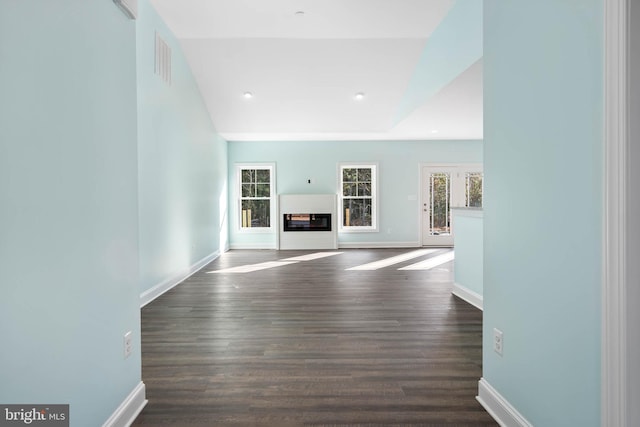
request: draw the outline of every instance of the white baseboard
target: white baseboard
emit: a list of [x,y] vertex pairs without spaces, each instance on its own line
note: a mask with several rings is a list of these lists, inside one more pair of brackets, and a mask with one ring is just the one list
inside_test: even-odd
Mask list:
[[533,427],[533,425],[528,421],[496,390],[483,378],[481,378],[478,387],[478,395],[476,398],[485,409],[498,423],[502,427]]
[[[338,249],[357,249],[380,248],[410,248],[421,247],[420,242],[414,242],[338,242]],[[279,248],[275,245],[267,244],[236,243],[233,243],[228,247],[232,250],[276,250]]]
[[234,250],[277,250],[277,244],[263,244],[241,243],[233,243],[229,245],[229,249]]
[[483,296],[455,282],[453,286],[452,294],[460,298],[479,309],[483,311]]
[[133,390],[103,425],[103,427],[129,427],[135,420],[147,403],[144,383],[141,381]]
[[220,256],[220,251],[216,251],[211,254],[203,258],[192,265],[160,283],[157,285],[141,293],[140,298],[140,304],[141,308],[171,289],[201,269],[206,265]]
[[338,242],[338,249],[357,249],[380,248],[408,248],[421,247],[420,242],[414,241],[416,242]]

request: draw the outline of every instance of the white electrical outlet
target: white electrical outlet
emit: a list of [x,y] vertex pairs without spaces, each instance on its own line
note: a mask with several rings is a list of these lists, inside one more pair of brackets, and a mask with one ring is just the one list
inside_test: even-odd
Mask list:
[[503,332],[496,328],[494,328],[493,331],[493,348],[495,352],[501,356],[503,355]]
[[124,346],[124,357],[127,358],[131,355],[132,351],[132,344],[133,346],[132,339],[132,331],[127,331],[129,332],[125,333],[123,342]]

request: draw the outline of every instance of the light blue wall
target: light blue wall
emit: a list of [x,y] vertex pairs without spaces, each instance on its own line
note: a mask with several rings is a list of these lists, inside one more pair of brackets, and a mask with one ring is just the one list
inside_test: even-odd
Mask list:
[[404,119],[467,69],[483,57],[483,32],[482,1],[455,0],[451,10],[430,36],[416,66],[406,91],[399,105],[395,119],[396,123]]
[[[277,190],[278,194],[338,194],[338,163],[343,162],[377,162],[379,166],[379,233],[339,233],[339,244],[387,245],[400,244],[419,244],[420,199],[419,164],[424,163],[482,163],[482,141],[424,141],[388,142],[382,141],[368,142],[346,141],[308,142],[229,142],[228,148],[230,189],[229,193],[230,219],[230,243],[234,247],[251,246],[276,247],[276,234],[247,234],[238,232],[236,218],[238,214],[237,203],[234,197],[236,184],[234,164],[246,162],[276,162]],[[409,196],[415,196],[415,200],[409,200]],[[306,182],[312,178],[312,185]]]
[[[484,1],[484,160],[485,182],[484,205],[484,338],[483,377],[535,426],[598,426],[600,422],[600,340],[603,123],[603,0],[521,0],[501,1]],[[492,349],[492,328],[500,328],[504,334],[504,354],[501,358]]]
[[[140,247],[140,293],[164,282],[185,274],[192,265],[225,247],[226,241],[220,241],[221,230],[226,231],[227,226],[223,222],[226,215],[226,142],[216,134],[194,78],[176,39],[147,0],[140,0],[137,27],[138,122]],[[154,73],[154,46],[156,31],[172,48],[172,81],[170,86]]]
[[455,252],[454,269],[455,283],[477,294],[482,297],[483,293],[483,218],[470,216],[458,212],[454,210],[453,219]]
[[[139,321],[136,114],[135,27],[111,1],[86,1],[13,0],[0,2],[0,337],[0,402],[21,404],[70,403],[71,427],[101,426],[141,380],[140,334]],[[130,329],[134,336],[133,355],[126,360],[123,356],[123,334]]]

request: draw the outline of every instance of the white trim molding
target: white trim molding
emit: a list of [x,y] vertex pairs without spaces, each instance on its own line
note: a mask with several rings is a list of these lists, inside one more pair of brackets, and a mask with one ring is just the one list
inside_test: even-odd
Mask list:
[[420,242],[414,241],[416,242],[338,242],[338,249],[358,249],[381,248],[411,248],[420,247]]
[[603,245],[601,376],[601,425],[609,427],[627,427],[627,373],[626,254],[626,216],[627,208],[626,191],[628,176],[627,158],[628,148],[628,112],[629,28],[629,0],[605,0],[604,44],[605,56],[604,94],[605,108],[604,126],[605,150],[604,172]]
[[453,286],[452,294],[472,305],[481,310],[483,310],[483,296],[457,283],[454,283]]
[[220,256],[220,251],[216,251],[196,262],[189,267],[180,271],[176,274],[140,294],[140,306],[141,308],[148,304],[160,296],[173,288],[200,270],[205,266]]
[[477,400],[496,421],[502,427],[533,427],[533,425],[523,416],[496,390],[482,377],[479,382]]
[[148,402],[145,391],[145,384],[141,381],[132,391],[103,425],[103,427],[127,427],[132,424]]
[[277,243],[230,243],[230,250],[277,250],[278,248]]

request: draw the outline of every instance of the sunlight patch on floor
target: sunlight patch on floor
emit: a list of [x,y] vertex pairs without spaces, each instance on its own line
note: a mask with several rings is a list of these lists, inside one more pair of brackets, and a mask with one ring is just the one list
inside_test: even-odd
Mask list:
[[450,252],[446,253],[405,267],[400,268],[399,270],[429,270],[451,261],[455,259],[454,250]]
[[314,253],[295,257],[283,259],[282,261],[309,261],[323,258],[340,254],[344,253],[342,252],[317,252],[319,253]]
[[246,273],[285,266],[303,261],[310,261],[336,255],[344,253],[342,252],[318,252],[299,256],[288,258],[282,260],[265,262],[262,263],[239,266],[207,272],[208,273]]
[[248,273],[256,271],[274,268],[280,267],[296,263],[296,261],[269,261],[269,262],[233,267],[225,269],[207,272],[210,273]]
[[421,249],[404,254],[369,263],[354,267],[348,268],[345,270],[376,270],[403,262],[412,259],[432,253],[437,251],[440,249]]

